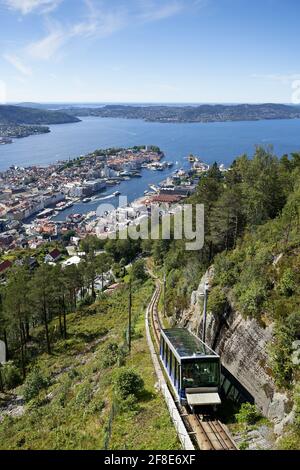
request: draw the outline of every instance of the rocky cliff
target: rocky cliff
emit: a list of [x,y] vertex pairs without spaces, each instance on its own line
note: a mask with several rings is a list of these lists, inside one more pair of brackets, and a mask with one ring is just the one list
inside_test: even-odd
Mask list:
[[[228,298],[230,306],[222,317],[217,317],[208,312],[206,334],[206,342],[217,352],[221,355],[223,365],[247,390],[253,397],[257,406],[261,409],[262,413],[274,422],[275,426],[274,430],[276,434],[281,434],[284,425],[293,419],[292,404],[286,395],[276,391],[268,363],[268,345],[272,340],[272,325],[264,328],[254,319],[245,319],[235,310],[232,300]],[[202,331],[203,294],[205,283],[211,284],[213,273],[213,267],[201,279],[198,289],[192,295],[190,307],[179,320],[180,325],[186,327],[201,337]]]

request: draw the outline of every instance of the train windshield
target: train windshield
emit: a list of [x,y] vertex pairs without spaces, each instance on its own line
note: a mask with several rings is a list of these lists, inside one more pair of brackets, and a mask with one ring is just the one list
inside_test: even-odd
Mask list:
[[182,362],[182,384],[183,388],[208,387],[215,387],[219,386],[219,376],[220,372],[219,365],[219,361],[201,361],[186,361]]

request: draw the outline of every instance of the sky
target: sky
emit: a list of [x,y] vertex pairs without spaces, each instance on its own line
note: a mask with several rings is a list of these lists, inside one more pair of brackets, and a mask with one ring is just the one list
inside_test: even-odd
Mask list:
[[0,0],[0,102],[51,102],[204,103],[272,102],[293,103],[300,102],[300,71],[299,28],[300,0],[206,0]]

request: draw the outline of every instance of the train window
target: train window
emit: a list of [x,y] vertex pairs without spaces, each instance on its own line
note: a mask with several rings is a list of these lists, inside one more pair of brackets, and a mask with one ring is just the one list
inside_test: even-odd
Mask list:
[[165,343],[163,338],[161,338],[161,342],[160,353],[162,358],[164,358]]
[[219,386],[219,361],[201,361],[184,361],[182,364],[182,376],[183,388],[189,388],[207,386]]
[[178,362],[174,361],[173,373],[174,379],[174,383],[176,387],[177,384],[177,363]]
[[173,378],[175,384],[176,377],[176,373],[177,361],[173,353],[172,358],[172,367],[171,374]]
[[166,343],[166,348],[165,359],[165,363],[167,367],[169,363],[169,348],[167,344]]

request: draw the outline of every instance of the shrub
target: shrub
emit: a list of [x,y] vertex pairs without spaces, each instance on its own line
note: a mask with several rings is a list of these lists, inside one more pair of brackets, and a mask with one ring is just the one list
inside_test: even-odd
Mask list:
[[296,289],[296,284],[295,277],[294,273],[292,269],[288,268],[284,272],[279,282],[278,287],[279,292],[283,295],[287,297],[288,297],[294,294]]
[[145,263],[143,259],[140,259],[133,263],[131,270],[131,274],[134,281],[135,280],[143,281],[147,278],[147,274],[145,270]]
[[22,381],[21,373],[20,372],[16,365],[11,361],[8,362],[2,366],[2,375],[4,388],[9,390],[19,385]]
[[103,359],[103,365],[106,369],[106,367],[110,367],[116,364],[118,360],[119,356],[119,347],[117,343],[109,343],[104,350],[103,353],[104,358]]
[[78,308],[88,307],[92,305],[93,304],[95,300],[92,295],[88,294],[83,298],[83,300],[82,298],[78,304]]
[[131,394],[127,396],[127,398],[122,400],[119,405],[119,410],[122,412],[130,412],[135,415],[136,414],[138,414],[140,410],[140,406],[138,404],[137,398],[135,395]]
[[144,386],[144,382],[140,375],[136,373],[133,369],[125,368],[120,370],[116,376],[114,382],[114,386],[115,392],[119,395],[121,399],[125,400],[131,395],[137,397],[139,393],[143,390]]
[[45,377],[42,372],[38,367],[35,367],[27,377],[24,384],[23,391],[24,398],[26,402],[27,402],[34,398],[38,395],[41,390],[48,387],[50,383],[49,378]]
[[[243,286],[243,289],[239,297],[238,302],[243,313],[252,317],[257,317],[260,313],[260,308],[266,299],[267,293],[264,283],[258,281],[253,281],[247,286]],[[234,290],[238,292],[238,288]],[[242,286],[238,286],[241,288]]]
[[251,424],[249,425],[255,424],[260,417],[261,416],[256,407],[256,406],[249,403],[243,403],[239,411],[235,416],[238,423],[243,424]]
[[87,383],[88,384],[84,384],[79,387],[79,390],[76,396],[76,404],[81,405],[83,406],[88,404],[91,402],[93,395],[93,389],[91,384]]
[[214,287],[216,288],[213,288],[209,295],[208,300],[208,310],[212,312],[213,314],[218,315],[222,315],[227,305],[227,299],[225,294],[223,290],[219,287]]

